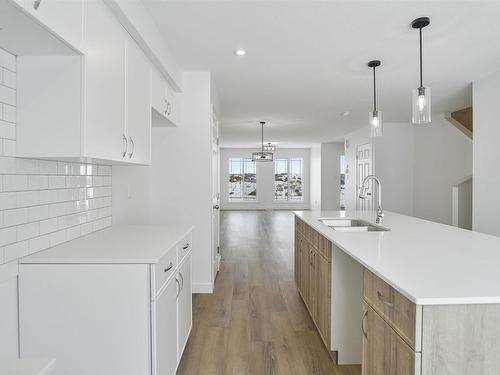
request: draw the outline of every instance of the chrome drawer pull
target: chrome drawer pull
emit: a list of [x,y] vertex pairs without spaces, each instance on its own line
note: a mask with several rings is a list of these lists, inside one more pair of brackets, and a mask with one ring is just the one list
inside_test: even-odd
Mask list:
[[168,267],[164,269],[164,272],[166,272],[170,271],[173,267],[173,263],[171,261]]
[[183,248],[183,250],[187,250],[189,247],[189,243],[187,243]]
[[42,0],[37,0],[33,1],[33,6],[34,10],[38,10],[38,9],[40,5]]
[[179,296],[181,289],[180,283],[178,279],[179,278],[175,278],[177,285],[177,290],[176,299]]
[[390,308],[392,308],[394,307],[394,303],[390,301],[385,299],[380,291],[377,291],[377,296],[381,302],[385,305]]

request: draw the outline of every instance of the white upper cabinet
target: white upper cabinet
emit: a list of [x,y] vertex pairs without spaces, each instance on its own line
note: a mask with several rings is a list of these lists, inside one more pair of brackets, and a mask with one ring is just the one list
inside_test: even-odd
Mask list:
[[114,160],[126,157],[128,139],[125,134],[125,78],[127,34],[104,3],[100,1],[88,1],[87,6],[85,45],[86,53],[84,60],[85,123],[84,142],[84,154],[100,159],[107,159]]
[[152,69],[152,109],[154,110],[153,117],[153,125],[158,126],[177,126],[179,118],[179,103],[178,94],[169,86],[164,78],[160,75],[156,69]]
[[84,7],[83,0],[20,0],[16,2],[23,4],[28,12],[30,13],[42,23],[49,28],[67,42],[81,51],[83,40],[83,23]]
[[[118,21],[105,3],[99,0],[84,2],[85,23],[82,48],[84,56],[18,56],[18,88],[17,93],[18,109],[17,152],[20,157],[59,159],[94,160],[122,164],[151,164],[151,68],[150,63],[135,42]],[[50,4],[55,7],[60,1],[43,0],[48,9]],[[42,2],[37,10],[41,10]]]
[[151,161],[151,76],[151,68],[149,63],[145,56],[133,39],[129,37],[127,45],[126,74],[127,93],[126,102],[126,128],[125,132],[128,142],[128,148],[126,158],[140,163],[147,164]]

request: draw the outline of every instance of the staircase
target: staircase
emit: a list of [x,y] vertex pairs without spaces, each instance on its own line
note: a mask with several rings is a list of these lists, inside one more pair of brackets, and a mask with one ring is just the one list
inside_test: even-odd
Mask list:
[[445,118],[468,137],[471,139],[473,138],[473,111],[472,107],[468,107],[457,111],[446,114]]

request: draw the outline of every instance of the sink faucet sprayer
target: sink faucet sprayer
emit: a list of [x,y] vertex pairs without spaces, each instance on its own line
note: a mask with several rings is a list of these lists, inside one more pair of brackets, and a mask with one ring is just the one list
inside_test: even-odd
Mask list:
[[378,202],[377,215],[376,224],[380,224],[384,215],[383,210],[382,212],[381,195],[381,183],[378,177],[374,175],[369,175],[364,179],[360,188],[359,194],[359,198],[362,199],[368,199],[368,187],[367,185],[368,181],[373,179],[377,183],[378,187],[377,192],[378,190]]

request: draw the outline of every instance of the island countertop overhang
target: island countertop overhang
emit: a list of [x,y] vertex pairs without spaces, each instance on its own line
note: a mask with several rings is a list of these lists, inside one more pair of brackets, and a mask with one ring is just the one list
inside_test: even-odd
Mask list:
[[362,265],[381,278],[417,305],[484,304],[500,303],[500,273],[497,268],[500,263],[500,238],[391,212],[387,212],[381,225],[390,230],[385,232],[339,232],[321,223],[320,218],[348,218],[365,220],[375,225],[376,212],[370,211],[332,211],[312,210],[310,211],[294,211],[295,215],[322,235]]

